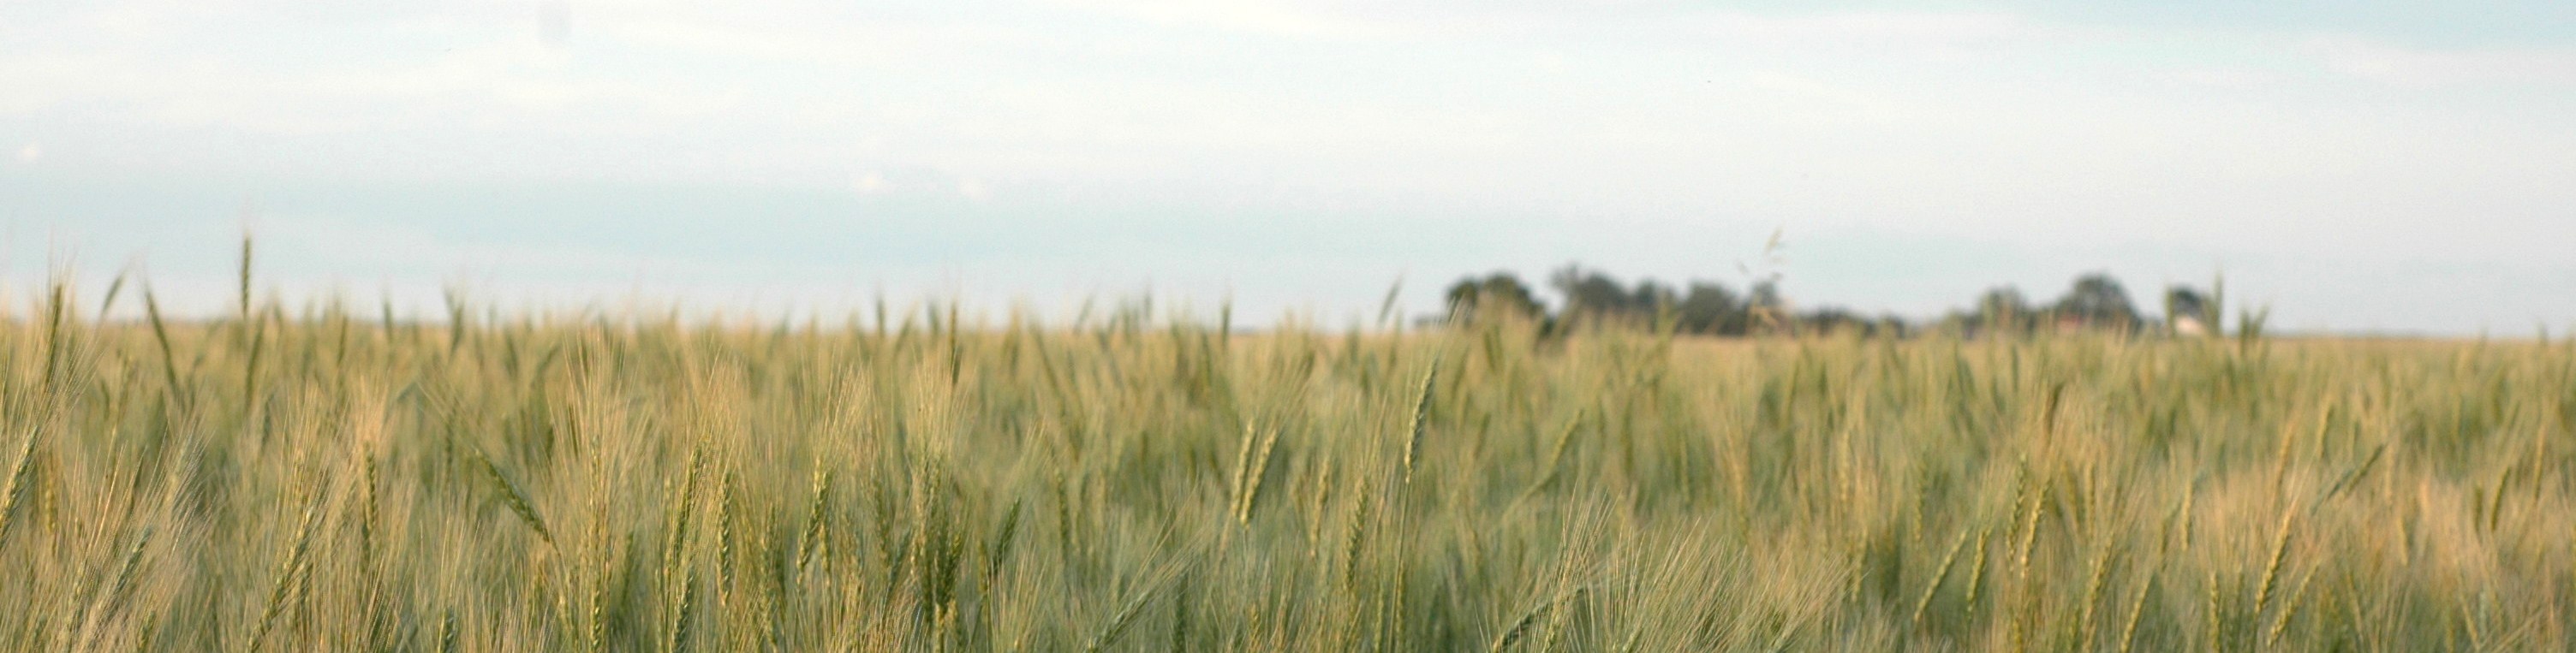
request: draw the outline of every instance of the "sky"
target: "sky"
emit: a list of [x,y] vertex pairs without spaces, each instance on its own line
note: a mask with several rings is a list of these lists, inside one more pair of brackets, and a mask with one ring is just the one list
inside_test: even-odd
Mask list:
[[60,273],[91,289],[136,270],[177,310],[213,313],[230,304],[239,238],[251,234],[260,287],[297,300],[333,295],[432,315],[447,290],[514,309],[663,304],[757,315],[835,315],[886,297],[899,304],[940,297],[1061,316],[1084,300],[1152,296],[1161,308],[1338,323],[1370,317],[1391,287],[1408,313],[1434,312],[1445,284],[1500,269],[1537,281],[1575,261],[1622,277],[1745,283],[1773,273],[1796,302],[1928,318],[2001,284],[2045,300],[2092,270],[2114,273],[2151,312],[2164,286],[2225,278],[2231,303],[2269,311],[2275,328],[2450,335],[2576,330],[2576,2],[1883,2],[1032,0],[901,2],[0,0],[0,276],[16,296]]

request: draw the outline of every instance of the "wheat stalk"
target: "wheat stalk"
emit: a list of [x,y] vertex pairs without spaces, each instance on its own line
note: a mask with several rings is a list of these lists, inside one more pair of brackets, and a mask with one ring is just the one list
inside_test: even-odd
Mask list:
[[472,457],[486,482],[503,501],[541,540],[549,545],[553,543],[550,531],[523,490],[503,472],[490,456],[478,448],[469,446],[467,450]]
[[280,562],[274,587],[257,623],[241,648],[246,651],[258,650],[284,609],[285,601],[304,575],[315,532],[320,519],[323,498],[320,492],[307,488],[310,496],[288,553]]
[[1409,485],[1414,474],[1417,458],[1428,427],[1428,414],[1432,403],[1434,386],[1441,361],[1435,358],[1424,374],[1418,398],[1411,415],[1408,427],[1409,437],[1401,459],[1404,483]]
[[[1970,535],[1969,531],[1962,530],[1936,566],[1936,572],[1917,601],[1908,621],[1916,628],[1920,628],[1932,601],[1953,567],[1957,557],[1963,550]],[[1979,538],[1982,543],[1982,533]]]
[[2095,639],[2095,616],[2112,558],[2117,554],[2117,548],[2107,545],[2104,551],[2095,558],[2083,594],[2077,628],[2079,635],[2075,645],[2079,648],[2091,648]]
[[1588,588],[1581,586],[1574,586],[1560,592],[1549,600],[1538,603],[1525,612],[1488,647],[1488,652],[1497,653],[1507,650],[1524,638],[1540,617],[1551,614],[1555,608],[1582,595]]
[[2269,606],[2287,550],[2294,520],[2295,513],[2285,512],[2281,519],[2272,543],[2269,556],[2254,598],[2254,613],[2261,616]]
[[21,444],[11,471],[8,475],[5,488],[0,488],[0,544],[5,544],[14,522],[13,518],[22,503],[32,472],[36,445],[42,430],[32,430]]
[[1975,554],[1972,559],[1971,573],[1967,585],[1967,593],[1964,599],[1964,604],[1968,620],[1973,621],[1986,583],[1986,574],[1989,557],[1989,547],[1991,540],[1991,531],[1980,533]]
[[2140,621],[2148,598],[2153,589],[2158,578],[2152,566],[2132,599],[2130,608],[2124,621],[2117,649],[2118,653],[2129,653],[2132,648]]

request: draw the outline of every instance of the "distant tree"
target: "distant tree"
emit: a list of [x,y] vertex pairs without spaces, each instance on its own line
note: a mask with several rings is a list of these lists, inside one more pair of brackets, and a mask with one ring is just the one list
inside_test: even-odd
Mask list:
[[1693,282],[1675,307],[1677,329],[1687,333],[1718,335],[1742,335],[1747,327],[1744,310],[1744,302],[1732,291],[1721,284],[1709,282]]
[[1617,280],[1600,271],[1586,269],[1574,264],[1569,264],[1550,275],[1549,285],[1562,296],[1564,317],[1570,319],[1585,315],[1623,312],[1629,300],[1628,293]]
[[[1539,320],[1545,333],[1563,333],[1566,328],[1589,324],[1619,328],[1655,328],[1696,335],[1741,336],[1763,333],[1828,333],[1848,331],[1867,336],[1909,336],[1917,326],[1894,314],[1872,316],[1842,307],[1825,306],[1802,313],[1794,309],[1780,287],[1776,276],[1758,279],[1741,293],[1722,283],[1697,279],[1679,287],[1648,277],[1629,285],[1601,270],[1570,263],[1549,273],[1546,285],[1562,300],[1553,316],[1520,280],[1507,271],[1463,278],[1447,288],[1447,319],[1457,323],[1505,315]],[[2034,313],[2017,293],[2003,288],[2007,301],[2003,319],[2017,323]]]
[[1884,337],[1905,337],[1912,327],[1902,318],[1892,314],[1884,314],[1874,319],[1853,310],[1836,306],[1825,306],[1800,314],[1798,320],[1800,330],[1811,334],[1826,335],[1847,333],[1867,338]]
[[1752,285],[1746,305],[1747,331],[1795,329],[1794,316],[1788,314],[1788,302],[1779,289],[1775,279],[1766,279]]
[[1570,264],[1551,274],[1550,284],[1563,298],[1564,306],[1559,319],[1570,322],[1599,321],[1645,324],[1656,318],[1659,312],[1676,301],[1673,291],[1659,283],[1647,279],[1631,290],[1606,273]]
[[1867,336],[1872,328],[1871,320],[1855,311],[1836,306],[1826,306],[1814,309],[1797,316],[1798,330],[1805,333],[1828,335],[1846,331]]
[[1653,279],[1642,279],[1630,293],[1626,308],[1629,312],[1654,313],[1659,312],[1678,303],[1678,295],[1672,289]]
[[1460,280],[1448,289],[1446,296],[1449,319],[1454,322],[1462,322],[1499,317],[1535,320],[1544,320],[1545,311],[1528,287],[1513,274],[1498,270],[1480,279],[1472,276]]
[[1882,335],[1898,338],[1905,338],[1913,334],[1917,327],[1910,320],[1891,312],[1881,314],[1872,335]]
[[2168,288],[2165,297],[2165,316],[2167,331],[2180,335],[2205,335],[2213,333],[2218,322],[2217,307],[2216,303],[2196,289],[2185,285],[2175,285]]
[[2102,328],[2135,329],[2141,321],[2125,290],[2117,280],[2105,273],[2096,272],[2080,276],[2066,295],[2059,299],[2052,310],[2060,320],[2071,319],[2084,326]]
[[2021,293],[2010,285],[1990,289],[1980,296],[1973,314],[1967,318],[1969,329],[1976,332],[2009,333],[2026,333],[2035,326],[2035,312]]

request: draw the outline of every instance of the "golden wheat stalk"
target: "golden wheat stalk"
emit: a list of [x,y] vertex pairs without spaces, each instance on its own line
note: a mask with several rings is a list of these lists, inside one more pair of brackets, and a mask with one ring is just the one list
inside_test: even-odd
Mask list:
[[1428,426],[1428,415],[1433,399],[1433,393],[1440,363],[1436,357],[1424,374],[1417,401],[1412,412],[1408,427],[1408,440],[1401,459],[1404,483],[1409,485],[1414,474],[1416,463]]
[[14,523],[13,518],[22,503],[34,469],[33,465],[37,442],[43,430],[32,430],[22,442],[4,488],[0,488],[0,545],[5,545]]
[[1941,586],[1955,566],[1956,559],[1963,550],[1970,536],[1970,531],[1962,530],[1936,566],[1936,572],[1917,601],[1908,621],[1913,627],[1920,628],[1931,604]]
[[494,493],[546,544],[554,544],[549,530],[524,491],[501,470],[496,462],[481,449],[469,446],[467,450],[476,463],[479,471]]
[[2135,637],[2148,599],[2157,581],[2158,577],[2152,567],[2132,599],[2130,608],[2124,621],[2117,649],[2118,653],[2129,653],[2135,641]]
[[2285,512],[2281,519],[2272,543],[2269,556],[2254,597],[2253,610],[2258,616],[2264,613],[2270,604],[2287,551],[2296,512]]
[[273,589],[256,625],[241,647],[245,651],[258,651],[284,609],[286,600],[304,576],[316,529],[320,520],[323,497],[320,491],[307,487],[311,494],[288,553],[281,561]]

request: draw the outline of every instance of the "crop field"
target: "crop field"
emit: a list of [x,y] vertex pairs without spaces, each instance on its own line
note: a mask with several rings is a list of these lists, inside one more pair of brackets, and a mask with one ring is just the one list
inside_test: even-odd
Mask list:
[[100,319],[102,302],[56,289],[10,306],[0,342],[0,647],[15,651],[794,651],[2567,650],[2576,640],[2576,343],[2058,336],[2029,339],[1695,338],[1639,329],[1548,335],[1516,322],[1443,329],[1290,324],[1250,335],[1133,306],[1077,321],[963,316],[952,306],[787,324],[587,313],[508,318],[463,305],[435,322],[398,322],[374,309],[247,302],[221,320]]

